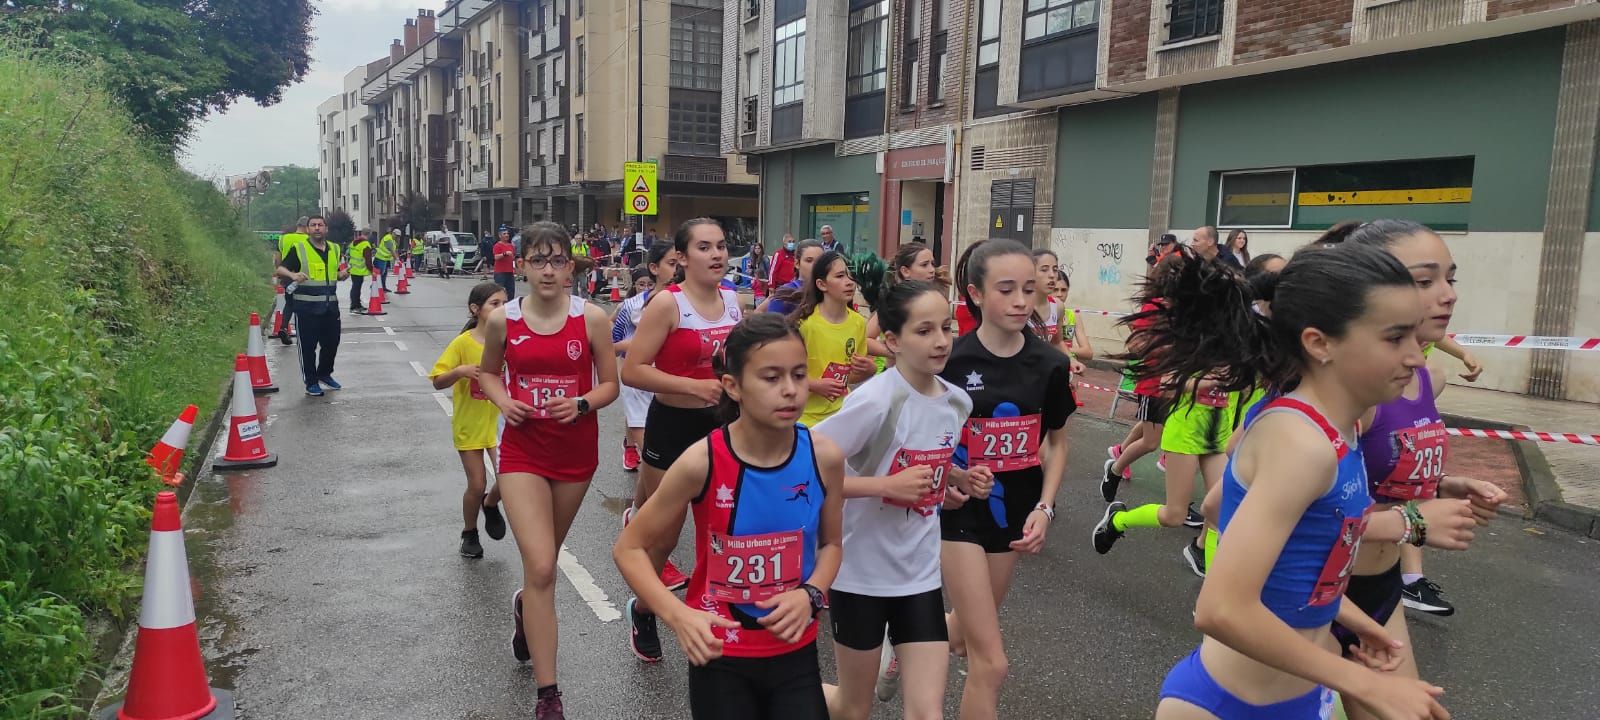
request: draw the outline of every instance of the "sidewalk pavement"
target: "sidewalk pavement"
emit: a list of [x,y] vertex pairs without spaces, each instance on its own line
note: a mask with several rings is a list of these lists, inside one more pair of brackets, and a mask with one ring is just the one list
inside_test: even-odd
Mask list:
[[[1600,540],[1600,447],[1559,443],[1541,443],[1469,437],[1451,437],[1449,472],[1492,482],[1509,494],[1509,505],[1519,506],[1524,517],[1535,518]],[[1447,426],[1497,430],[1539,430],[1561,432],[1595,433],[1599,407],[1586,403],[1543,400],[1504,392],[1453,385],[1439,398],[1439,407]],[[1080,386],[1074,388],[1084,412],[1109,417],[1114,393]],[[1105,388],[1116,388],[1122,377],[1109,361],[1095,360],[1077,381]],[[1136,404],[1125,399],[1117,403],[1114,419],[1131,424]]]

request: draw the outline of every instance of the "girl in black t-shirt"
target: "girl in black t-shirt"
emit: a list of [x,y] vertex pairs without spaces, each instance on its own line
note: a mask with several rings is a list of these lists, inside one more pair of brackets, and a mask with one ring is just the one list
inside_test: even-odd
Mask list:
[[967,391],[974,404],[955,458],[958,465],[990,468],[994,478],[988,481],[976,473],[951,472],[951,481],[971,499],[960,507],[941,515],[942,570],[953,611],[947,616],[951,650],[968,658],[968,673],[961,703],[961,717],[994,717],[1007,667],[998,614],[1021,553],[1038,553],[1054,516],[1054,500],[1065,470],[1067,458],[1066,420],[1077,407],[1071,387],[1068,356],[1026,329],[1037,294],[1035,264],[1029,249],[1011,240],[986,240],[970,246],[956,267],[956,282],[978,329],[957,339],[941,377]]

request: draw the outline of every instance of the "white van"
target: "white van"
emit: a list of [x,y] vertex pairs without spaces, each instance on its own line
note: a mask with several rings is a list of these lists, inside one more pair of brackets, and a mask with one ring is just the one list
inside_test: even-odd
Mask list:
[[453,252],[462,256],[464,260],[464,266],[470,268],[476,260],[479,248],[477,240],[469,233],[445,231],[428,231],[423,237],[426,249],[431,253],[438,247],[439,240],[443,236],[447,236],[450,240]]

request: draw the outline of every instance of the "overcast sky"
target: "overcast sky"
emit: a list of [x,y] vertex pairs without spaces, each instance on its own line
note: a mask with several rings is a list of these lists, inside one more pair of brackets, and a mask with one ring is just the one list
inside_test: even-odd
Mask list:
[[248,100],[232,107],[224,114],[212,116],[198,128],[181,163],[185,168],[207,177],[245,173],[270,165],[294,165],[315,168],[317,164],[316,106],[342,91],[343,76],[355,67],[387,55],[391,39],[400,37],[405,20],[414,17],[418,8],[442,9],[444,0],[314,0],[320,11],[313,19],[312,67],[303,81],[286,89],[281,102],[265,109]]

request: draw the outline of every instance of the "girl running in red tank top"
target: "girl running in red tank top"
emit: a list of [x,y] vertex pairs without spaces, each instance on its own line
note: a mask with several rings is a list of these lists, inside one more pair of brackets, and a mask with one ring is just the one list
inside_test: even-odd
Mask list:
[[522,269],[530,284],[529,294],[489,316],[479,382],[485,394],[499,407],[507,422],[502,432],[498,485],[523,563],[523,587],[514,594],[513,655],[520,661],[532,660],[538,692],[535,715],[538,720],[565,720],[557,684],[557,633],[554,591],[556,557],[598,466],[598,424],[594,411],[613,402],[619,394],[615,356],[605,311],[567,293],[575,265],[566,231],[554,223],[539,222],[523,231]]

